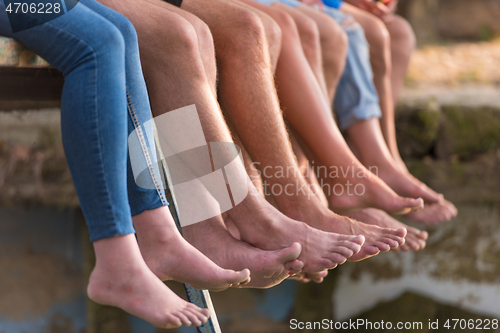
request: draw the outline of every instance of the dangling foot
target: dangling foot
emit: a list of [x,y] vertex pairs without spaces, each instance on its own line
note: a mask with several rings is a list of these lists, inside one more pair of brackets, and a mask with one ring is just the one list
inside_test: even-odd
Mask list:
[[224,226],[220,218],[214,218],[199,223],[184,227],[183,234],[190,243],[218,265],[224,268],[238,270],[245,268],[249,269],[251,273],[251,281],[247,284],[240,286],[255,288],[269,288],[278,284],[290,275],[299,273],[305,264],[296,258],[299,257],[301,250],[300,244],[294,243],[290,246],[280,250],[270,251],[265,251],[233,237]]
[[450,202],[444,199],[443,199],[436,203],[426,204],[423,210],[415,212],[410,213],[405,216],[413,221],[425,224],[426,225],[434,225],[443,222],[448,221],[457,216],[458,212],[457,208]]
[[221,268],[185,240],[179,233],[168,208],[164,206],[153,210],[149,210],[133,217],[140,249],[146,263],[150,268],[162,281],[171,280],[187,283],[198,289],[208,289],[214,291],[220,291],[236,285],[249,283],[250,279],[250,271],[246,269],[235,271]]
[[377,208],[392,214],[405,214],[422,209],[424,205],[423,199],[419,198],[418,199],[405,197],[400,196],[395,192],[381,179],[369,171],[361,165],[359,165],[354,177],[342,177],[342,179],[331,179],[331,185],[328,189],[329,202],[335,211],[340,212],[356,211],[365,208]]
[[94,244],[96,256],[96,265],[91,274],[87,290],[89,298],[101,304],[119,307],[133,315],[139,317],[160,328],[173,328],[181,326],[199,326],[207,321],[210,314],[209,309],[202,309],[193,304],[184,301],[173,292],[151,272],[142,258],[134,234],[120,236],[98,240]]
[[244,201],[229,211],[228,215],[237,227],[243,240],[257,247],[267,250],[280,250],[290,246],[296,242],[302,246],[302,252],[298,259],[304,263],[304,271],[316,272],[335,267],[344,262],[354,254],[359,252],[364,241],[364,237],[355,235],[344,235],[322,231],[311,227],[304,223],[289,218],[281,213],[257,193],[255,189],[250,189],[249,194]]
[[423,249],[426,245],[426,241],[428,237],[428,233],[412,227],[410,227],[395,219],[383,211],[376,209],[368,208],[357,212],[347,213],[346,215],[365,223],[381,227],[394,229],[401,228],[406,228],[407,232],[405,239],[405,243],[399,247],[403,251],[407,251],[412,250],[417,251]]

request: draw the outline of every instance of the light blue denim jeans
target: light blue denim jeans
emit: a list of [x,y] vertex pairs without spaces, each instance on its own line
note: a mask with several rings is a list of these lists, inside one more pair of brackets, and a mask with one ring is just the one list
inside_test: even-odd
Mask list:
[[[333,103],[333,107],[334,111],[337,116],[339,128],[344,131],[357,121],[364,120],[376,117],[380,118],[382,114],[381,111],[377,92],[373,82],[373,74],[370,62],[369,53],[369,46],[362,28],[351,16],[331,7],[325,7],[324,12],[340,24],[348,36],[349,44],[345,68],[336,91]],[[271,5],[272,3],[279,2],[292,7],[296,7],[305,4],[296,0],[254,0],[260,3]],[[328,2],[332,5],[342,5],[337,2]]]
[[[133,226],[131,216],[148,209],[156,208],[167,204],[161,185],[152,190],[141,189],[136,185],[131,171],[127,145],[129,133],[151,119],[151,111],[140,62],[137,38],[134,27],[125,17],[93,0],[82,0],[72,9],[65,14],[53,20],[29,29],[13,33],[7,17],[4,2],[0,0],[0,35],[15,38],[62,72],[65,79],[61,104],[61,123],[64,149],[71,174],[90,233],[91,241],[135,232]],[[142,145],[154,147],[154,142],[148,142],[144,135]],[[151,160],[150,156],[144,155],[145,163]],[[37,19],[26,14],[26,20]],[[159,173],[151,171],[151,179]],[[152,179],[153,182],[161,184],[161,180]]]

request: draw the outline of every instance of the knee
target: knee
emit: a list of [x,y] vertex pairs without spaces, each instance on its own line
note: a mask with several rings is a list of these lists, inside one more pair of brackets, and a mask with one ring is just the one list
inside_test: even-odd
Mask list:
[[131,45],[136,45],[138,44],[138,40],[136,31],[133,25],[127,18],[122,15],[118,15],[113,21],[114,25],[118,28],[124,40],[126,46]]
[[165,57],[165,53],[172,57],[181,56],[184,58],[199,57],[199,48],[197,32],[191,23],[179,16],[174,19],[169,19],[169,25],[160,29],[157,27],[151,31],[156,33],[149,35],[153,39],[151,44],[154,46],[151,51],[159,57],[159,59],[167,61],[169,57]]
[[196,33],[201,54],[206,55],[211,55],[215,56],[214,43],[212,34],[209,28],[206,23],[201,20],[197,18],[195,20],[191,21],[191,23]]
[[[273,14],[273,18],[279,26],[281,30],[282,35],[282,39],[287,39],[293,38],[298,39],[300,38],[298,28],[292,16],[285,12],[281,10],[275,10]],[[309,32],[304,31],[305,35]]]
[[416,37],[413,29],[408,21],[403,18],[395,15],[390,25],[387,26],[389,30],[391,41],[395,46],[403,52],[411,54],[416,47]]
[[261,15],[260,18],[263,24],[268,47],[269,56],[271,61],[272,68],[275,69],[279,58],[281,49],[282,33],[280,28],[278,24],[272,18],[267,15]]
[[[235,8],[226,22],[226,26],[223,34],[219,34],[218,38],[222,37],[224,39],[218,45],[217,47],[228,49],[232,52],[244,55],[247,54],[249,49],[255,50],[256,47],[261,48],[266,42],[266,32],[262,21],[258,14],[243,8]],[[221,52],[221,56],[223,56],[230,53]],[[232,58],[237,58],[233,54]]]
[[347,51],[349,47],[349,40],[348,35],[341,26],[332,20],[331,24],[330,24],[320,32],[321,45],[323,52],[323,57],[324,61],[333,61],[337,62],[339,58],[341,59],[345,59],[347,55]]
[[391,38],[388,30],[384,23],[378,18],[374,18],[366,28],[365,26],[365,33],[370,45],[370,50],[372,66],[374,67],[374,70],[381,72],[385,72],[389,70],[390,62],[390,58]]
[[303,17],[299,18],[300,22],[297,22],[297,28],[298,26],[299,33],[303,47],[309,50],[315,52],[313,51],[321,52],[320,35],[319,31],[318,26],[314,20],[308,17]]
[[274,54],[278,58],[281,46],[282,32],[280,27],[276,21],[266,15],[260,18],[264,26],[266,37],[269,47],[270,51],[275,50],[278,54]]
[[124,36],[117,26],[106,20],[99,25],[98,33],[89,43],[92,49],[87,52],[82,53],[81,57],[88,56],[94,59],[98,58],[102,61],[104,59],[108,59],[112,62],[118,61],[119,58],[124,60],[125,48],[125,41]]

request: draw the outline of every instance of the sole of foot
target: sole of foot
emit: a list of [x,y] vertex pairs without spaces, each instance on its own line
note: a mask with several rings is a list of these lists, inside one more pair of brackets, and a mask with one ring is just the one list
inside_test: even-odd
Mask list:
[[405,217],[415,222],[421,223],[425,225],[435,225],[444,222],[449,221],[457,216],[458,212],[457,208],[450,202],[444,199],[443,199],[436,203],[426,204],[423,210],[409,213]]

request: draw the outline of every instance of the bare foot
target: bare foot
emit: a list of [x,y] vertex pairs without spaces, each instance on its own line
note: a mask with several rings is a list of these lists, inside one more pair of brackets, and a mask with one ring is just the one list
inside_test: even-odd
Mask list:
[[189,326],[199,326],[207,321],[210,313],[208,309],[202,309],[193,304],[184,301],[173,292],[150,271],[141,256],[137,242],[133,234],[103,239],[94,242],[96,257],[96,265],[91,274],[87,290],[89,298],[101,304],[119,307],[128,312],[147,321],[155,326],[162,328],[174,328],[182,325]]
[[302,271],[304,263],[297,259],[301,252],[301,247],[299,243],[294,243],[290,246],[280,250],[270,251],[265,251],[233,237],[224,226],[223,221],[219,218],[214,218],[209,220],[188,226],[183,228],[183,233],[185,237],[190,243],[218,265],[224,268],[238,270],[245,268],[249,269],[251,273],[251,282],[241,287],[262,288],[269,288],[278,284],[292,274],[296,274]]
[[407,229],[407,234],[405,238],[405,244],[401,245],[400,250],[405,251],[414,250],[415,251],[423,249],[426,245],[426,241],[428,237],[428,233],[412,227],[410,227],[395,219],[383,211],[376,209],[368,208],[357,212],[348,213],[347,216],[354,218],[365,223],[382,227],[395,229],[403,227]]
[[248,283],[250,279],[250,270],[235,271],[221,268],[185,240],[180,234],[170,213],[168,207],[164,206],[153,210],[149,210],[133,217],[140,249],[146,263],[149,267],[162,281],[173,280],[189,284],[198,289],[208,289],[214,291],[220,291],[236,285]]
[[[310,171],[302,175],[311,188],[311,190],[315,196],[324,207],[328,209],[328,200],[323,192],[315,175],[313,172]],[[355,259],[359,260],[367,258],[379,253],[381,251],[375,246],[373,246],[372,239],[367,239],[362,249]],[[324,272],[310,273],[303,272],[291,278],[304,282],[314,281],[320,284],[323,280],[324,276],[320,274]],[[301,170],[307,170],[308,163],[303,154],[298,156],[297,157],[299,161],[302,161]],[[388,228],[394,230],[405,226],[401,225],[399,226],[385,226]],[[351,223],[351,221],[347,219],[343,219],[340,223]],[[328,216],[332,213],[327,211],[325,214],[328,221]],[[391,250],[397,250],[398,247],[391,246]],[[397,238],[398,244],[403,240]],[[407,244],[403,244],[402,247],[407,248]],[[384,252],[388,247],[384,245]],[[395,244],[391,241],[390,246]],[[302,159],[298,158],[302,155]],[[319,187],[319,191],[315,190]],[[363,257],[364,254],[367,257]]]
[[354,211],[366,208],[377,208],[393,214],[406,214],[410,212],[422,209],[424,205],[424,201],[420,198],[416,199],[414,198],[402,197],[395,192],[381,179],[360,164],[355,167],[357,171],[353,172],[348,172],[348,175],[340,173],[340,178],[329,178],[330,187],[323,187],[329,197],[329,201],[334,210],[339,212]]
[[408,172],[401,171],[401,169],[395,162],[391,162],[379,167],[379,177],[398,194],[404,196],[415,198],[421,197],[427,203],[435,203],[443,199],[443,195],[437,193]]
[[257,247],[267,250],[280,250],[290,246],[297,241],[302,247],[302,251],[298,259],[304,263],[304,271],[316,272],[335,267],[343,263],[353,255],[359,252],[364,241],[364,236],[342,235],[323,231],[313,228],[304,223],[293,220],[285,216],[261,197],[255,188],[250,188],[249,193],[244,201],[229,211],[228,215],[237,227],[241,236],[241,239]]
[[313,282],[318,283],[318,284],[323,282],[324,278],[328,275],[328,271],[326,269],[325,271],[317,272],[313,273],[303,272],[290,277],[290,279],[293,279],[303,283],[308,283],[312,281]]
[[416,212],[412,212],[405,216],[413,221],[425,224],[426,225],[432,225],[451,220],[453,218],[457,216],[458,212],[456,207],[450,202],[442,198],[438,203],[432,203],[425,206],[423,210]]
[[405,240],[406,232],[405,228],[392,229],[388,228],[384,228],[359,222],[344,216],[338,215],[322,205],[320,201],[313,195],[301,198],[298,196],[289,196],[286,205],[281,205],[280,210],[290,217],[300,221],[306,221],[311,226],[320,230],[347,235],[362,235],[366,238],[360,252],[347,259],[350,261],[357,261],[365,259],[375,255],[382,251],[388,251],[404,244]]

